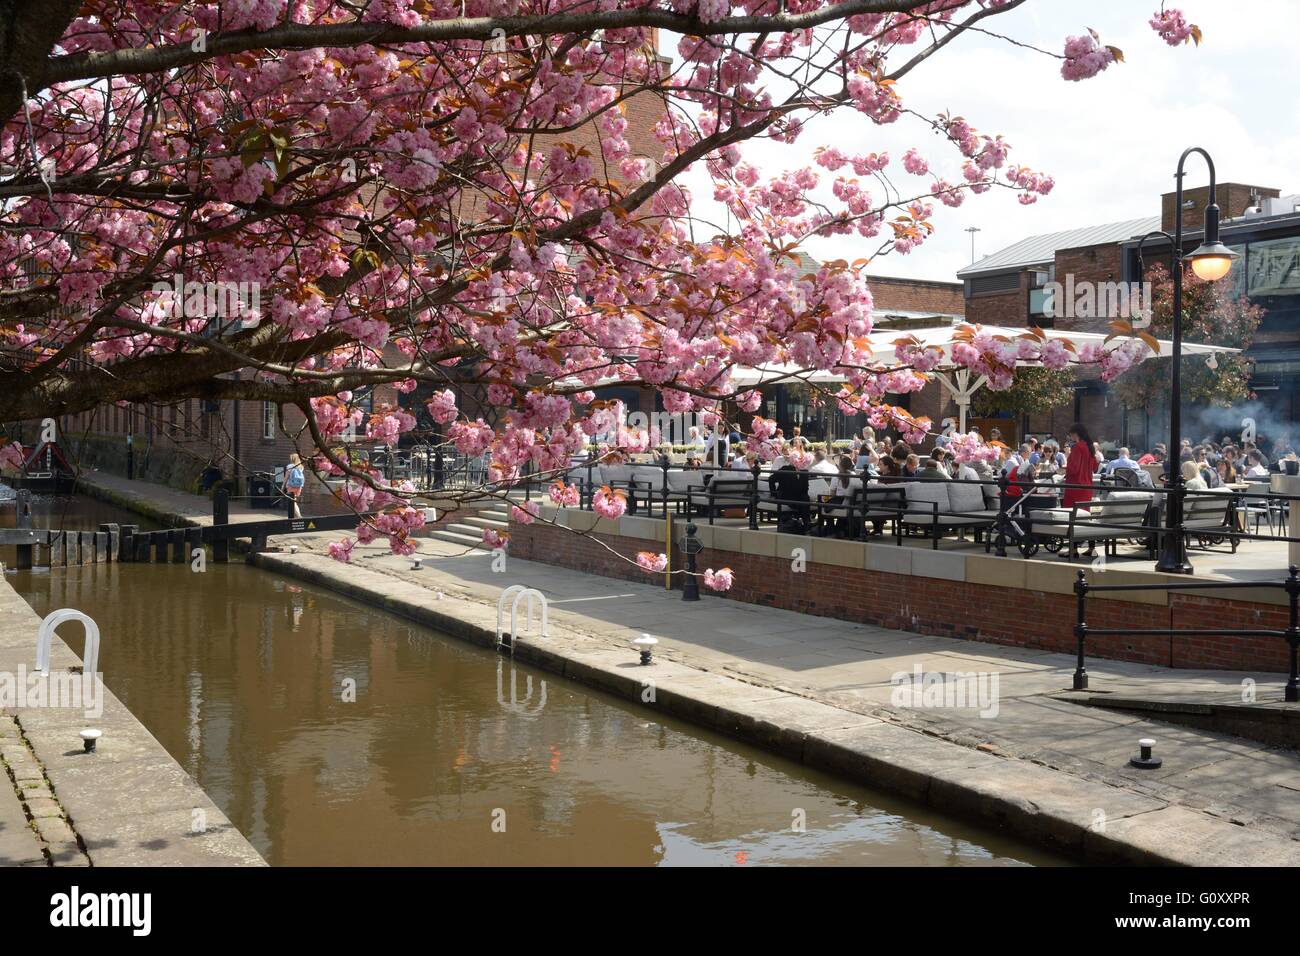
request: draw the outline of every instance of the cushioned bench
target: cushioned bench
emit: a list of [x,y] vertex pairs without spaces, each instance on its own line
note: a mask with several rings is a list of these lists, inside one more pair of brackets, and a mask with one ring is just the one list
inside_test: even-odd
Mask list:
[[932,541],[932,549],[937,549],[940,537],[947,531],[974,529],[978,541],[981,533],[995,525],[998,515],[997,510],[988,508],[981,486],[966,482],[936,480],[928,482],[907,482],[903,484],[905,495],[905,511],[895,528],[896,539],[900,545],[903,532],[909,529],[924,529]]

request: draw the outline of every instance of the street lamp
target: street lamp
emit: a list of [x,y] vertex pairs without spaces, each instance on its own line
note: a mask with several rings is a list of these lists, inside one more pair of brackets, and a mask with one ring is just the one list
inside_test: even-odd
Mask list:
[[[1140,238],[1137,249],[1139,269],[1143,269],[1142,246],[1148,238],[1161,236],[1170,243],[1170,269],[1173,286],[1172,317],[1172,359],[1170,405],[1170,437],[1166,459],[1166,482],[1168,490],[1161,553],[1155,570],[1170,573],[1192,574],[1181,529],[1185,491],[1181,474],[1181,368],[1182,346],[1182,271],[1180,257],[1189,264],[1193,272],[1203,281],[1215,281],[1227,275],[1238,255],[1219,241],[1220,210],[1217,204],[1215,171],[1212,159],[1203,148],[1193,147],[1182,152],[1176,169],[1175,214],[1174,236],[1162,231],[1154,231]],[[1204,214],[1203,242],[1187,256],[1182,255],[1183,229],[1183,183],[1185,162],[1193,152],[1203,156],[1209,171],[1209,201]]]

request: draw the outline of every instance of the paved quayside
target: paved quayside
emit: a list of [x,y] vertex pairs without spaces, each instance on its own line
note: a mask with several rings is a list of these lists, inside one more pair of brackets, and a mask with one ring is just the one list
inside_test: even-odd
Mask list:
[[[510,583],[536,587],[551,600],[551,637],[523,636],[517,657],[628,699],[644,702],[647,678],[654,681],[654,703],[645,703],[858,781],[909,796],[945,812],[1008,830],[1091,861],[1223,865],[1300,864],[1300,756],[1295,751],[1072,702],[1069,690],[1074,659],[1062,654],[907,633],[730,601],[707,593],[699,603],[687,603],[648,574],[646,584],[630,583],[509,557],[506,573],[492,573],[490,555],[443,541],[420,539],[421,571],[379,545],[355,547],[351,566],[340,564],[322,553],[333,534],[276,539],[301,545],[299,554],[267,553],[254,558],[263,567],[308,580],[468,640],[493,644],[498,595]],[[1090,659],[1091,693],[1138,699],[1241,699],[1242,679],[1251,677],[1261,706],[1281,707],[1281,675],[1168,669],[1159,666]],[[931,673],[998,675],[997,713],[975,707],[895,707],[895,674]],[[133,493],[165,512],[206,515],[206,499],[134,481]],[[1164,765],[1155,771],[1129,767],[1139,737],[1155,737]],[[628,640],[648,631],[661,640],[653,667],[639,667]]]
[[[0,865],[76,866],[159,865],[265,865],[258,853],[148,731],[111,693],[105,693],[102,716],[87,718],[82,708],[20,707],[0,713]],[[0,674],[17,676],[34,671],[39,618],[6,581],[0,580]],[[80,666],[81,662],[56,635],[51,652],[51,674]],[[88,725],[104,732],[94,754],[84,753],[79,732]],[[81,624],[67,623],[62,628],[79,643]]]

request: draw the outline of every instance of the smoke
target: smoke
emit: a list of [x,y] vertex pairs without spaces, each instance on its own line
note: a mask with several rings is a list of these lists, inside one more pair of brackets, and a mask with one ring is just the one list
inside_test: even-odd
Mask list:
[[1225,435],[1236,444],[1251,440],[1267,453],[1275,441],[1282,439],[1286,445],[1293,445],[1293,432],[1297,432],[1297,424],[1287,416],[1279,414],[1276,409],[1258,400],[1251,400],[1228,407],[1204,406],[1184,408],[1184,436],[1196,441],[1209,437],[1218,443]]

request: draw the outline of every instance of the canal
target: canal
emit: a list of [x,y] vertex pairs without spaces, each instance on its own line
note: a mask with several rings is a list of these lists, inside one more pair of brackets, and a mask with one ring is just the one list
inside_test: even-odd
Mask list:
[[[989,833],[532,669],[321,589],[235,562],[195,572],[187,565],[102,565],[7,573],[7,579],[40,614],[70,606],[93,616],[102,631],[101,667],[107,684],[273,865],[589,864],[598,865],[1052,865],[1063,861],[1021,843]],[[102,521],[144,522],[109,505],[81,499],[40,499],[34,513],[61,516],[65,528],[92,528]],[[13,508],[0,505],[0,523],[12,524]]]

